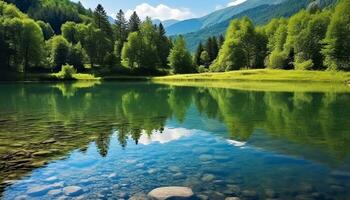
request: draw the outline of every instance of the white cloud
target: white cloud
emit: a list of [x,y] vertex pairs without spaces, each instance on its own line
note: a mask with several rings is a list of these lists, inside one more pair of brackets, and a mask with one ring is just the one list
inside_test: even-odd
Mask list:
[[141,19],[145,19],[146,17],[150,17],[153,19],[159,19],[163,21],[165,20],[174,19],[179,20],[183,20],[195,17],[191,10],[187,8],[179,8],[181,9],[176,8],[172,8],[166,5],[162,4],[160,4],[154,7],[146,3],[143,3],[139,5],[133,10],[128,9],[125,15],[129,18],[135,10]]
[[247,1],[248,0],[232,0],[231,2],[227,4],[227,7],[234,6],[236,6],[243,3]]
[[187,137],[192,135],[194,130],[190,130],[183,128],[165,128],[165,129],[163,132],[163,133],[156,132],[149,136],[144,132],[143,131],[142,135],[139,140],[139,144],[148,145],[156,142],[157,143],[164,144],[173,141],[178,140],[184,137]]

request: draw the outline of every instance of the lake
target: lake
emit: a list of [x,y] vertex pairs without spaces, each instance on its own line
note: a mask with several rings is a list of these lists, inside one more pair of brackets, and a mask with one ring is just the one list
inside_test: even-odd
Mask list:
[[[285,85],[284,89],[243,89],[249,87],[180,86],[148,83],[118,82],[95,83],[91,82],[44,84],[34,83],[0,84],[0,193],[3,199],[130,199],[141,199],[154,188],[165,186],[183,186],[190,187],[199,199],[224,199],[228,197],[239,197],[243,199],[336,199],[345,200],[350,198],[350,87],[344,86],[340,89],[330,87],[326,90],[315,90],[293,84]],[[279,83],[271,83],[277,87]]]

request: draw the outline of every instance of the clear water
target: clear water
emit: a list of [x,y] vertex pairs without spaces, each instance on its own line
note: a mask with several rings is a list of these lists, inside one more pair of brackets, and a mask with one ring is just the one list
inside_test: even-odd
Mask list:
[[[350,92],[279,92],[257,91],[196,87],[180,87],[141,83],[105,83],[101,84],[83,83],[73,84],[0,84],[0,191],[3,199],[128,199],[135,195],[147,194],[152,189],[163,186],[190,186],[199,198],[220,199],[237,196],[244,199],[350,199]],[[68,186],[77,186],[82,189],[77,193],[67,197],[62,191]],[[46,188],[33,193],[33,188]]]

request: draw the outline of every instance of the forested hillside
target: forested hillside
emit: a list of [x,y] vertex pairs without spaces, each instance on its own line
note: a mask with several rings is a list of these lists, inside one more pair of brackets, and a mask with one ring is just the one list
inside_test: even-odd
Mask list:
[[[265,24],[274,18],[283,17],[289,17],[296,13],[303,8],[307,8],[310,2],[309,0],[288,0],[280,4],[272,5],[262,5],[252,9],[247,10],[236,15],[232,16],[228,19],[224,21],[202,29],[198,31],[186,34],[184,36],[190,50],[190,51],[194,51],[198,44],[206,39],[211,36],[218,36],[224,34],[232,19],[239,19],[248,16],[252,20],[255,25],[261,25]],[[321,0],[316,3],[322,8],[333,4],[338,0]]]
[[335,8],[321,10],[320,6],[314,5],[310,7],[306,10],[302,10],[289,19],[281,18],[271,20],[267,25],[260,27],[255,27],[252,21],[246,17],[242,19],[236,19],[231,22],[226,34],[226,39],[217,57],[208,68],[212,71],[227,71],[243,69],[263,68],[307,70],[350,70],[350,53],[346,50],[350,48],[350,13],[348,12],[350,8],[350,1],[346,0],[342,0]]
[[200,18],[188,19],[174,24],[166,29],[168,35],[173,35],[184,34],[197,31],[204,28],[223,22],[232,19],[232,15],[233,16],[250,9],[257,7],[261,5],[270,5],[282,3],[287,0],[268,0],[270,1],[262,0],[248,0],[238,5],[229,7],[215,11],[207,15]]
[[[161,24],[155,25],[149,17],[142,22],[135,11],[130,18],[126,19],[122,10],[118,11],[115,22],[111,24],[103,6],[99,5],[92,11],[84,9],[80,3],[72,3],[67,0],[57,1],[46,0],[38,1],[16,1],[12,0],[10,4],[0,0],[0,74],[2,78],[17,75],[25,75],[33,73],[51,73],[58,78],[72,78],[71,74],[78,72],[91,73],[101,76],[113,74],[142,75],[151,75],[216,71],[227,71],[243,69],[268,68],[314,70],[350,70],[350,1],[346,0],[340,0],[336,7],[330,6],[335,0],[314,1],[307,5],[306,0],[293,1],[273,6],[261,6],[253,10],[249,10],[236,16],[227,30],[226,35],[215,36],[214,32],[205,32],[209,37],[198,45],[196,53],[192,56],[186,47],[185,37],[180,36],[172,40],[166,36],[165,27]],[[212,26],[211,30],[220,30],[217,26]],[[289,18],[294,12],[298,13]],[[297,12],[302,7],[306,8]]]
[[41,20],[50,24],[53,29],[56,33],[60,33],[60,29],[63,24],[68,21],[72,21],[78,23],[83,22],[87,22],[91,21],[92,14],[91,10],[87,10],[83,7],[81,3],[74,3],[68,0],[39,0],[41,1],[35,0],[5,0],[5,2],[12,3],[23,12],[28,14],[29,17],[37,20]]

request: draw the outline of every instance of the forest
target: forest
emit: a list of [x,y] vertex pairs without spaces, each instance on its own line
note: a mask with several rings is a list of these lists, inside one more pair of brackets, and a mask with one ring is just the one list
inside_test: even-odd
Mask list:
[[230,71],[244,69],[260,69],[264,68],[275,69],[302,70],[327,70],[350,71],[350,19],[350,0],[340,0],[336,5],[321,9],[317,3],[311,2],[308,7],[289,18],[277,18],[264,25],[257,26],[247,17],[232,20],[225,36],[211,37],[201,43],[193,54],[188,50],[184,39],[181,35],[176,37],[167,37],[165,29],[161,23],[156,25],[148,18],[142,21],[135,11],[129,20],[125,16],[123,10],[119,11],[113,24],[109,22],[107,14],[102,5],[98,5],[94,11],[85,9],[81,3],[73,3],[67,0],[58,1],[48,0],[37,1],[33,0],[8,0],[0,2],[0,71],[2,78],[20,74],[41,73],[63,73],[62,78],[71,78],[72,73],[89,73],[101,76],[108,74],[125,75],[140,75],[144,76],[189,73],[216,72]]

